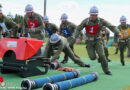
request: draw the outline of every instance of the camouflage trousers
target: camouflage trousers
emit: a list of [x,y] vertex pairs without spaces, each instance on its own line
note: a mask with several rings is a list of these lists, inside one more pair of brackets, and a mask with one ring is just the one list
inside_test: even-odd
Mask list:
[[[69,45],[72,50],[73,51],[74,51],[74,47],[75,39],[71,37],[68,37],[67,39],[69,43]],[[64,60],[68,61],[69,57],[68,59],[68,55],[69,54],[65,53]]]
[[98,54],[101,64],[102,68],[104,72],[105,73],[109,71],[108,65],[108,61],[107,63],[106,58],[104,54],[104,48],[103,43],[101,39],[97,39],[99,40],[91,40],[93,41],[87,40],[86,42],[87,46],[86,46],[89,58],[92,60],[98,59],[97,58],[96,52]]
[[118,43],[120,52],[120,57],[121,63],[122,63],[126,62],[124,60],[124,53],[127,47],[129,52],[130,50],[130,40],[128,39],[124,39],[126,40],[119,40],[119,45]]
[[67,54],[68,57],[72,59],[75,63],[83,67],[85,66],[85,63],[81,60],[79,56],[76,55],[70,47],[71,46],[69,46],[62,51],[66,54]]
[[103,40],[104,52],[107,59],[109,55],[108,51],[108,47],[107,49],[105,42]]

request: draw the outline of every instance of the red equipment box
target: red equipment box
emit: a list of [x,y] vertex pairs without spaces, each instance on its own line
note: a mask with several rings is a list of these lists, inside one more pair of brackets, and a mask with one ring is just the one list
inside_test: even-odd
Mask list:
[[29,38],[19,37],[21,38],[4,38],[0,40],[0,57],[3,58],[6,52],[7,53],[9,51],[13,51],[16,55],[16,59],[19,60],[27,60],[28,59],[37,53],[37,52],[40,48],[42,46],[43,42],[44,41],[40,40]]

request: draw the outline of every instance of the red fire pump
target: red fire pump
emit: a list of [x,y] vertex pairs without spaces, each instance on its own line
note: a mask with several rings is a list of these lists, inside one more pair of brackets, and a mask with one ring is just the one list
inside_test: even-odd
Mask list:
[[[21,37],[19,38],[6,38],[0,39],[0,58],[2,58],[2,62],[0,62],[1,73],[17,72],[23,77],[27,77],[31,76],[44,74],[48,72],[48,67],[50,63],[50,60],[47,58],[45,58],[41,56],[36,56],[36,55],[38,51],[41,47],[44,42],[41,40],[34,39],[30,38]],[[41,68],[45,70],[43,70],[39,69],[39,67],[43,67]]]

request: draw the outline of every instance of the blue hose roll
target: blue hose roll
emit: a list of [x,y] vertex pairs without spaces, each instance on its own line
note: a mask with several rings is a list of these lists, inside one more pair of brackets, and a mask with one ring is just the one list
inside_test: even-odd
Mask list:
[[53,83],[66,80],[70,79],[75,78],[75,76],[73,72],[69,72],[69,73],[60,74],[58,75],[52,76],[45,78],[37,79],[33,81],[36,83],[36,88],[42,87],[44,85],[42,84],[49,83]]
[[107,48],[109,48],[109,47],[114,41],[115,40],[111,40],[107,45]]
[[54,84],[52,84],[48,83],[43,85],[43,90],[68,90],[68,89],[83,85],[84,84],[91,82],[95,80],[97,80],[98,76],[98,73],[96,72],[94,72],[85,76],[73,79],[60,82],[58,82]]
[[79,71],[72,71],[74,72],[69,72],[62,74],[52,76],[44,78],[36,79],[32,81],[27,79],[23,80],[21,83],[21,87],[28,88],[28,90],[39,88],[40,88],[46,83],[55,83],[61,81],[67,80],[79,77],[80,74]]

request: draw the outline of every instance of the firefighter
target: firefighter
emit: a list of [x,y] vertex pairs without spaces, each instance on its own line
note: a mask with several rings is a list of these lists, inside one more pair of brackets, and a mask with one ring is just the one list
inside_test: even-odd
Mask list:
[[[109,56],[108,49],[106,46],[107,43],[108,45],[110,33],[108,29],[107,30],[105,26],[103,26],[101,32],[101,37],[103,42],[105,57],[106,55],[106,59],[109,63],[110,62],[112,61],[107,57]],[[106,39],[106,44],[105,41],[105,37]]]
[[86,45],[88,46],[86,46],[88,54],[88,56],[89,56],[91,60],[95,60],[97,57],[96,58],[96,53],[98,54],[101,64],[103,70],[105,74],[109,75],[113,75],[112,74],[109,69],[108,67],[108,63],[104,54],[103,43],[101,37],[101,31],[103,26],[104,26],[108,27],[111,31],[115,33],[115,39],[114,39],[116,43],[115,45],[117,46],[117,42],[119,34],[120,33],[118,29],[113,25],[108,22],[102,18],[98,17],[98,8],[94,6],[90,9],[89,15],[90,13],[90,17],[87,18],[82,21],[81,23],[77,28],[76,32],[76,36],[75,37],[77,38],[79,34],[80,31],[83,30],[84,27],[86,30]]
[[23,35],[28,34],[29,33],[31,38],[37,38],[39,40],[44,40],[44,30],[43,17],[40,15],[34,12],[33,6],[29,4],[25,7],[25,11],[26,15],[24,17],[24,24]]
[[49,37],[54,33],[57,33],[58,31],[58,27],[54,24],[49,22],[49,18],[46,16],[45,15],[43,19],[44,21],[45,27],[45,31]]
[[[30,37],[31,38],[35,38],[39,40],[43,40],[44,42],[44,30],[43,17],[40,15],[34,12],[33,6],[29,4],[25,7],[25,11],[26,15],[24,17],[24,23],[23,27],[24,25],[23,30],[23,36]],[[41,47],[41,50],[40,48],[37,54],[39,57],[41,55],[42,51],[42,49],[41,51],[42,47]]]
[[[60,35],[65,37],[65,39],[66,37],[68,41],[71,49],[72,49],[73,52],[74,48],[75,38],[75,33],[76,25],[69,21],[68,22],[68,18],[67,14],[63,13],[61,16],[61,20],[60,29],[59,31]],[[64,63],[63,64],[68,62],[68,56],[65,52],[64,60],[60,63]]]
[[11,19],[3,14],[2,9],[1,7],[0,9],[0,38],[4,38],[7,37],[8,38],[12,36],[16,36],[16,34],[18,30],[17,24]]
[[[44,56],[44,57],[49,58],[51,57],[51,61],[57,60],[56,59],[60,56],[61,52],[63,52],[67,54],[75,63],[83,67],[90,67],[90,65],[89,64],[85,64],[78,56],[77,58],[77,54],[76,56],[70,47],[69,43],[65,37],[64,39],[64,37],[59,35],[56,33],[54,34],[52,34],[49,41],[48,42],[45,49]],[[57,50],[57,52],[53,53],[53,50]]]
[[127,23],[126,17],[124,16],[123,15],[120,19],[120,23],[121,23],[118,27],[118,28],[121,32],[122,37],[123,38],[119,39],[119,45],[120,55],[120,59],[122,66],[125,66],[124,55],[124,54],[126,47],[128,47],[128,51],[130,51],[130,25],[128,24]]

